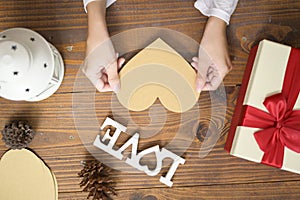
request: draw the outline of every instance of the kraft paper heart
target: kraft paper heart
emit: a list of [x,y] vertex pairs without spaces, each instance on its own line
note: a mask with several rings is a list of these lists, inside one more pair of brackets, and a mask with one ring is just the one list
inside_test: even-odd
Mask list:
[[120,72],[121,89],[117,94],[118,99],[121,104],[128,109],[134,111],[140,111],[148,109],[158,98],[164,107],[173,112],[182,113],[192,108],[198,100],[199,94],[195,89],[196,72],[185,59],[161,39],[158,39],[140,52],[127,63]]
[[58,200],[58,189],[56,179],[54,175],[41,159],[37,157],[34,153],[26,149],[20,150],[10,150],[3,155],[0,162],[0,199],[11,200]]

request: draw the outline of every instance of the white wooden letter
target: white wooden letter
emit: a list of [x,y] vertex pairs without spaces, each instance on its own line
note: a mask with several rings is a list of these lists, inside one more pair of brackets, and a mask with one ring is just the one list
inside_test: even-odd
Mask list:
[[[102,139],[101,140],[99,135],[98,135],[95,140],[93,144],[95,146],[112,155],[120,160],[122,160],[123,156],[113,149],[114,146],[121,132],[125,132],[127,128],[119,123],[107,117],[102,126],[101,125],[101,130],[102,130],[107,126],[112,126],[116,128],[116,130],[113,136],[110,135],[110,129],[108,129]],[[108,144],[103,143],[107,140],[109,140]]]
[[132,145],[131,158],[135,156],[136,156],[138,147],[139,138],[139,134],[137,132],[136,134],[131,137],[131,138],[127,140],[125,144],[122,145],[116,153],[116,154],[120,154],[117,156],[123,157],[123,156],[122,152],[126,149],[131,145]]
[[165,184],[170,187],[172,187],[173,183],[171,180],[174,175],[174,174],[177,169],[179,165],[179,164],[183,164],[185,163],[185,159],[184,159],[164,148],[163,147],[160,156],[161,156],[158,162],[162,162],[163,159],[168,158],[172,158],[173,160],[173,162],[166,176],[166,177],[161,176],[159,181]]
[[160,153],[160,149],[158,145],[155,146],[147,149],[146,149],[142,151],[138,154],[136,155],[132,155],[132,157],[131,158],[127,158],[126,163],[137,169],[141,171],[144,171],[147,175],[152,176],[153,176],[157,175],[160,171],[162,166],[161,167],[161,163],[157,162],[156,167],[154,170],[150,170],[145,164],[145,166],[141,166],[140,163],[141,158],[146,155],[151,153],[155,153],[157,160],[158,158]]

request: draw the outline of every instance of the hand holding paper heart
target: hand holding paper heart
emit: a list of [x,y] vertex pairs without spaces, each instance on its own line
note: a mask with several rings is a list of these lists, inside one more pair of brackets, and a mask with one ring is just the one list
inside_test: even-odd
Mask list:
[[90,52],[86,58],[84,63],[82,69],[85,74],[96,88],[98,91],[102,92],[113,91],[118,92],[120,88],[120,82],[119,78],[118,71],[125,62],[125,58],[118,58],[118,54],[116,54],[112,43],[110,39],[108,39],[96,46],[91,52],[87,48],[87,52]]
[[96,88],[99,92],[112,91],[117,92],[120,88],[120,83],[118,73],[118,68],[120,68],[125,61],[123,58],[118,59],[118,55],[116,53],[113,45],[109,37],[105,21],[106,1],[96,1],[88,4],[87,8],[88,12],[88,36],[86,50],[86,58],[84,63],[82,69],[85,74]]
[[226,34],[226,23],[218,18],[214,17],[210,17],[207,22],[203,36],[200,45],[198,58],[194,57],[193,60],[192,65],[198,72],[196,84],[197,90],[199,93],[202,89],[203,91],[210,90],[216,90],[223,80],[227,73],[231,70],[232,66],[229,55]]

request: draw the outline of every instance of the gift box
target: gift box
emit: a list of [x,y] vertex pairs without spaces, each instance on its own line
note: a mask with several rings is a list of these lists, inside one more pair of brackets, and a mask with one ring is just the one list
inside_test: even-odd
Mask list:
[[265,40],[264,40],[251,50],[245,72],[231,126],[226,143],[225,148],[230,154],[239,157],[252,161],[265,164],[300,174],[300,99],[299,95],[300,87],[300,49],[292,48],[288,46]]

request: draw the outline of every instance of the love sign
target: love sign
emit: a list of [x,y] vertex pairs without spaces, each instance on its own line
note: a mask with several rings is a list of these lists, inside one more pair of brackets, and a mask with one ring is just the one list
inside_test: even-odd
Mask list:
[[[122,145],[119,149],[115,150],[114,146],[121,133],[121,132],[125,132],[127,128],[119,123],[107,117],[102,125],[100,130],[104,130],[105,127],[110,126],[114,127],[116,129],[113,135],[110,135],[111,129],[107,129],[106,133],[102,138],[98,135],[94,141],[93,145],[99,148],[120,160],[124,158],[123,152],[130,146],[132,146],[131,153],[131,158],[127,157],[125,161],[127,164],[139,170],[144,172],[150,176],[156,176],[160,172],[162,167],[162,163],[164,159],[169,158],[173,160],[173,161],[166,175],[160,177],[160,181],[170,187],[172,187],[173,183],[171,180],[175,173],[179,165],[185,163],[185,159],[182,158],[168,150],[164,148],[160,148],[158,144],[154,146],[146,149],[138,153],[139,134],[136,133]],[[155,153],[156,157],[156,168],[152,170],[149,169],[147,165],[141,165],[140,160],[146,155],[151,153]]]

